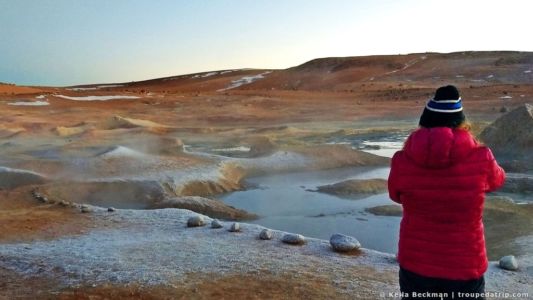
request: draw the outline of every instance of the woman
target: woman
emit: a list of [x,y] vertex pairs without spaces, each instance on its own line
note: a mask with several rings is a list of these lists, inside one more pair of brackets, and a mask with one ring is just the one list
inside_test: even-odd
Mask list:
[[503,185],[505,178],[505,172],[497,163],[490,149],[479,144],[471,134],[463,112],[460,95],[456,87],[448,85],[437,89],[434,98],[428,101],[419,122],[420,127],[409,136],[402,150],[397,152],[392,159],[388,185],[390,199],[403,205],[403,216],[401,221],[398,260],[400,267],[399,278],[400,288],[404,298],[413,298],[413,292],[419,298],[423,297],[436,299],[445,298],[466,299],[483,299],[484,285],[484,274],[488,265],[486,253],[482,215],[485,193],[493,191]]

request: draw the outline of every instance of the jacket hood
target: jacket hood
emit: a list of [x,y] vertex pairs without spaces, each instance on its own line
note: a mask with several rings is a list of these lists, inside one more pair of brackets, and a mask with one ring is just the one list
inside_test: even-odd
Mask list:
[[408,158],[416,164],[420,166],[431,168],[444,168],[460,162],[469,155],[472,150],[479,145],[474,138],[467,130],[447,127],[441,127],[425,128],[423,127],[416,130],[409,136],[404,146],[404,150]]

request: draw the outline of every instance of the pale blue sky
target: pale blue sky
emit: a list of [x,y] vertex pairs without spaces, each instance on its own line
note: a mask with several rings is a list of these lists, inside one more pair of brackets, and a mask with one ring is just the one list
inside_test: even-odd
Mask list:
[[523,0],[489,1],[473,0],[466,1],[458,0],[371,0],[365,1],[343,0],[193,0],[185,1],[173,0],[0,0],[0,81],[20,84],[63,85],[131,81],[211,70],[241,68],[287,68],[318,57],[408,53],[432,51],[443,52],[470,50],[510,50],[533,51],[533,40],[528,36],[532,23],[533,1]]

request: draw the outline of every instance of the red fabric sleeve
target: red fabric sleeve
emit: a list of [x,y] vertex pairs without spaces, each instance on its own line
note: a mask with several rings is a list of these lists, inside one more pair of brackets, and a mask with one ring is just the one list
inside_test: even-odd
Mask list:
[[504,184],[505,180],[505,171],[498,164],[494,158],[489,162],[489,168],[488,183],[487,181],[488,187],[486,192],[491,192],[496,190],[500,188]]
[[494,191],[504,185],[505,179],[505,171],[498,164],[491,150],[486,146],[487,151],[487,155],[489,162],[487,182],[487,187],[486,192],[490,192]]
[[400,193],[398,189],[398,158],[400,154],[400,150],[394,154],[394,155],[391,161],[391,168],[388,179],[388,190],[390,199],[396,202],[401,204],[400,195]]

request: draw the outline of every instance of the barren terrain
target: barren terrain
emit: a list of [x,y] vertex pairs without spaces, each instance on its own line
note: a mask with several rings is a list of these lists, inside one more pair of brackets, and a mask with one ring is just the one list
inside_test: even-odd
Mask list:
[[[253,176],[352,167],[388,167],[389,158],[370,154],[380,148],[367,142],[383,136],[393,135],[404,136],[416,127],[422,108],[438,86],[455,83],[460,89],[466,114],[476,135],[507,112],[533,102],[533,52],[461,52],[452,54],[424,53],[404,55],[317,59],[296,67],[282,70],[222,70],[135,82],[90,84],[71,87],[24,87],[0,82],[0,298],[47,299],[185,299],[242,298],[254,299],[335,298],[379,298],[381,292],[397,291],[397,265],[393,255],[364,248],[357,257],[333,253],[326,241],[311,238],[304,246],[287,246],[278,241],[283,232],[277,231],[274,241],[259,241],[257,235],[262,226],[243,224],[243,233],[228,233],[227,229],[185,228],[186,218],[197,213],[224,220],[227,228],[230,220],[252,220],[262,217],[219,201],[222,194],[254,188],[246,185],[246,179]],[[518,244],[522,250],[512,253],[505,252],[518,247],[499,247],[498,254],[516,254],[521,266],[517,272],[499,270],[492,261],[487,277],[488,290],[532,293],[533,273],[531,233],[523,229],[531,227],[531,209],[522,210],[518,204],[511,212],[502,206],[491,206],[488,217],[494,225],[513,214],[521,218],[502,226],[493,225],[487,235],[490,240]],[[530,194],[521,189],[507,194],[517,202],[532,201]],[[531,176],[533,170],[525,168],[520,176]],[[507,230],[511,230],[513,239],[503,239]]]

